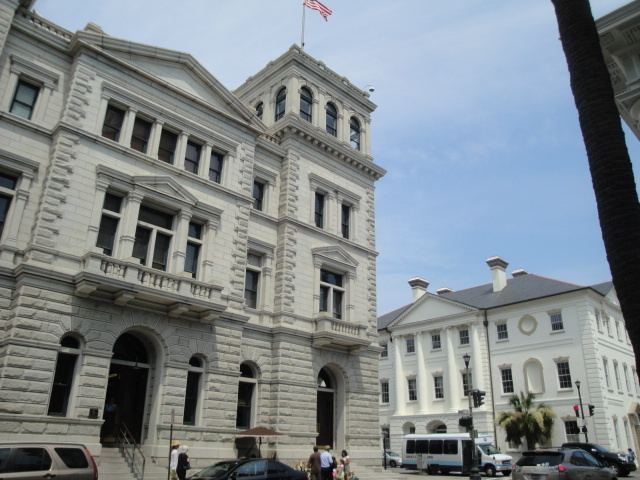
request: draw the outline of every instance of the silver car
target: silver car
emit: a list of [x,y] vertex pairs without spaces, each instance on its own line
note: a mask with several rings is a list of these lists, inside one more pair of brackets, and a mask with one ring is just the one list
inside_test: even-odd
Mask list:
[[0,480],[11,480],[15,479],[26,480],[38,480],[55,478],[55,480],[98,480],[97,465],[89,451],[84,445],[60,443],[0,443]]
[[512,471],[512,480],[612,480],[617,478],[615,472],[601,463],[588,453],[580,449],[559,448],[525,451],[516,463]]

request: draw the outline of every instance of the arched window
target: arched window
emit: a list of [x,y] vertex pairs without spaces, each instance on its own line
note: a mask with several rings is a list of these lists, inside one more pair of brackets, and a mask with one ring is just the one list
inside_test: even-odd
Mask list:
[[201,379],[204,371],[203,364],[203,360],[197,356],[192,356],[189,362],[187,377],[187,381],[185,397],[185,404],[183,418],[183,424],[188,425],[195,425],[199,393],[201,388]]
[[256,114],[258,118],[262,119],[264,107],[263,102],[259,102],[256,106],[255,108]]
[[285,112],[286,96],[286,88],[282,87],[278,92],[276,97],[275,108],[275,120],[277,121],[283,117]]
[[243,362],[240,366],[240,375],[238,391],[237,413],[236,422],[236,427],[242,429],[248,429],[251,427],[257,380],[257,376],[255,371],[249,363]]
[[350,143],[353,148],[360,151],[361,143],[361,130],[360,123],[357,118],[351,116],[350,123]]
[[55,416],[66,416],[67,414],[69,400],[73,382],[75,367],[80,351],[80,343],[78,339],[69,335],[67,335],[62,338],[60,343],[61,347],[58,353],[51,392],[48,409],[48,415]]
[[302,87],[300,91],[300,117],[304,120],[311,122],[312,120],[312,111],[313,97],[311,92],[307,87]]
[[337,136],[337,119],[338,115],[336,106],[332,103],[327,103],[325,108],[326,112],[326,130],[330,135]]

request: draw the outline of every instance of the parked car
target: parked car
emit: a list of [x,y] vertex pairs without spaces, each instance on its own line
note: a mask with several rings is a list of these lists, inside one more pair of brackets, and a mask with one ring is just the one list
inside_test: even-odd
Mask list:
[[617,476],[614,470],[606,466],[584,450],[576,448],[550,448],[535,450],[525,451],[515,465],[512,471],[512,480],[615,480]]
[[305,472],[296,470],[281,462],[271,459],[263,459],[256,458],[252,459],[243,459],[222,461],[203,469],[188,478],[191,480],[233,480],[237,479],[248,480],[307,480],[307,475]]
[[385,457],[386,465],[393,468],[396,467],[402,466],[402,457],[398,454],[392,451],[388,450],[386,451],[385,452]]
[[44,478],[54,478],[58,480],[98,480],[98,472],[96,463],[92,455],[84,445],[78,444],[56,443],[0,443],[0,479],[5,480],[19,479],[24,480],[40,480]]
[[576,442],[567,442],[562,445],[563,447],[572,448],[578,448],[588,452],[604,464],[608,465],[616,471],[618,476],[626,476],[632,471],[636,471],[636,466],[634,462],[629,459],[627,453],[615,452],[610,451],[600,445],[594,443]]

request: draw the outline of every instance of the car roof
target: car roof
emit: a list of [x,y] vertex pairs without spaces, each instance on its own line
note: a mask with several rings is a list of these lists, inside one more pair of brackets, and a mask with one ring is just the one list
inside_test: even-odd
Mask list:
[[86,446],[82,444],[77,443],[55,442],[0,442],[0,447],[11,447],[34,446],[50,446],[57,447],[55,446],[66,447],[71,447],[86,448]]

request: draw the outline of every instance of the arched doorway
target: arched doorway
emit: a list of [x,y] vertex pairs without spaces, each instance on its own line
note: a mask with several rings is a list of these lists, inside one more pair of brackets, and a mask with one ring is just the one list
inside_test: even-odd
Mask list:
[[439,420],[433,420],[427,424],[427,433],[447,433],[447,427],[445,423]]
[[317,379],[317,429],[318,435],[316,439],[316,445],[329,445],[334,446],[335,432],[335,405],[336,383],[333,377],[327,368],[322,368],[319,373]]
[[114,344],[104,408],[104,421],[101,431],[101,444],[108,444],[115,443],[121,429],[127,428],[136,442],[140,443],[142,439],[149,374],[151,365],[149,351],[141,339],[133,333],[128,332],[121,335]]

